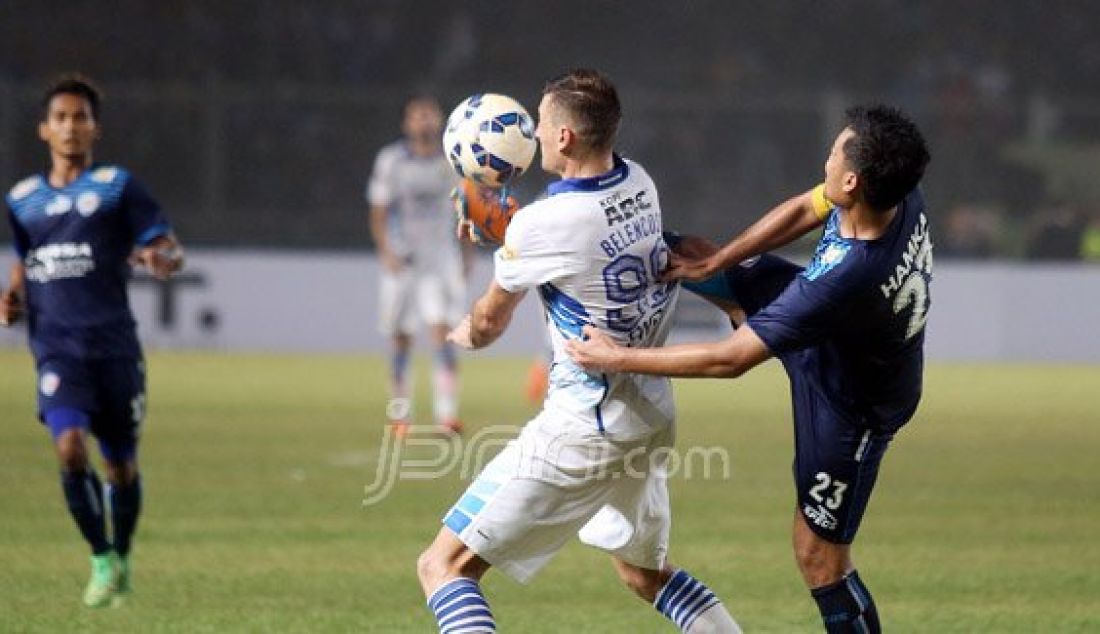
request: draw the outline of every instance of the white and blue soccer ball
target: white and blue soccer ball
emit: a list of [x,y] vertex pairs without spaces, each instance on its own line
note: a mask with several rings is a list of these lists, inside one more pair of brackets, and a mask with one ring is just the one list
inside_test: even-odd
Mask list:
[[534,131],[534,120],[520,103],[508,96],[487,93],[474,95],[461,102],[449,116],[443,136],[443,147],[452,166],[458,175],[488,187],[499,188],[508,185],[527,170],[534,156],[537,146]]

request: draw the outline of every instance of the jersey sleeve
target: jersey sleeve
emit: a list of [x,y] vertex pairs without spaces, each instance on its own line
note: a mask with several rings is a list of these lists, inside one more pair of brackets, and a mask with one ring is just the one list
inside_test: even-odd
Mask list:
[[365,195],[368,205],[386,207],[392,204],[394,195],[393,175],[394,167],[394,162],[387,151],[383,150],[377,155],[366,189]]
[[132,241],[136,244],[145,246],[157,238],[171,233],[171,227],[164,215],[159,204],[152,197],[142,184],[130,176],[123,188],[122,197],[123,209],[129,221]]
[[585,263],[579,251],[569,246],[576,243],[576,237],[557,234],[552,227],[534,221],[538,214],[523,214],[521,209],[513,218],[506,231],[504,245],[494,253],[494,279],[503,290],[515,293],[548,282],[581,272],[585,269]]
[[825,184],[820,184],[811,191],[811,195],[814,212],[820,220],[825,220],[829,214],[834,205],[825,195]]
[[800,350],[816,344],[829,336],[850,317],[851,298],[858,287],[857,273],[849,261],[848,266],[838,266],[812,280],[801,274],[797,275],[776,299],[748,319],[747,324],[764,342],[774,355]]

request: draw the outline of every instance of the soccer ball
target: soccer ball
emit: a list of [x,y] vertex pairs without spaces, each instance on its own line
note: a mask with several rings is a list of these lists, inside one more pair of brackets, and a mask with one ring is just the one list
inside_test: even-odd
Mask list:
[[470,97],[459,104],[449,116],[443,136],[443,147],[452,166],[459,175],[491,188],[499,188],[507,185],[527,170],[532,160],[537,146],[532,118],[520,103],[509,97],[497,94],[478,94]]

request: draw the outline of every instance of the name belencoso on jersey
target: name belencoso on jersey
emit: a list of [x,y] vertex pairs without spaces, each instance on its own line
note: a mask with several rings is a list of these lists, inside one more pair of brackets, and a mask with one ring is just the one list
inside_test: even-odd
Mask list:
[[92,248],[89,243],[60,243],[48,245],[29,251],[24,261],[26,279],[36,282],[46,282],[57,280],[83,277],[96,268]]
[[604,213],[610,231],[599,242],[600,247],[612,261],[602,271],[608,300],[621,305],[607,310],[605,325],[608,329],[625,334],[627,345],[643,344],[664,324],[669,301],[674,295],[675,284],[658,283],[657,279],[668,263],[668,247],[659,237],[646,257],[626,252],[634,245],[661,233],[662,227],[659,211],[651,200],[652,193],[644,188],[632,194],[622,191],[615,192],[597,201]]
[[614,257],[632,245],[660,231],[662,227],[657,213],[641,215],[652,208],[652,203],[648,201],[648,192],[644,189],[631,196],[620,191],[600,200],[599,204],[603,209],[609,228],[621,223],[626,223],[608,235],[606,239],[600,241],[600,246],[609,257]]

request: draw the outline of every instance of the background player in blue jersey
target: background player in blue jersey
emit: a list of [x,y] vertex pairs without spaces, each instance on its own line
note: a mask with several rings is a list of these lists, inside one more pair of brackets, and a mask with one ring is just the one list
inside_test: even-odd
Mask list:
[[[92,575],[84,594],[84,603],[95,608],[123,599],[131,590],[130,549],[143,498],[135,451],[145,408],[144,366],[126,291],[132,261],[145,266],[161,280],[182,268],[182,251],[158,205],[128,171],[118,166],[93,163],[93,145],[100,135],[98,91],[88,80],[74,76],[57,81],[45,92],[39,135],[49,148],[51,163],[48,173],[32,175],[16,184],[6,198],[19,261],[11,269],[9,289],[0,296],[0,320],[7,326],[25,314],[38,376],[38,414],[52,434],[61,468],[61,482],[68,508],[92,551]],[[101,482],[90,464],[85,439],[88,432],[98,439],[108,484],[105,506]],[[105,524],[108,511],[113,534],[109,540]]]
[[[590,370],[691,377],[738,376],[774,355],[782,361],[791,381],[796,447],[794,466],[797,495],[793,542],[798,566],[820,610],[827,632],[878,632],[880,628],[874,602],[851,562],[850,548],[871,493],[881,459],[894,433],[912,417],[921,396],[924,326],[930,304],[932,245],[922,196],[917,187],[930,157],[917,127],[896,109],[879,106],[852,108],[825,164],[826,183],[782,204],[720,250],[700,238],[681,239],[667,277],[694,280],[686,286],[726,309],[741,326],[725,341],[650,349],[618,347],[608,336],[589,325],[587,341],[573,340],[568,345],[572,358]],[[804,269],[772,255],[752,257],[788,243],[824,223],[825,229],[811,261]]]

